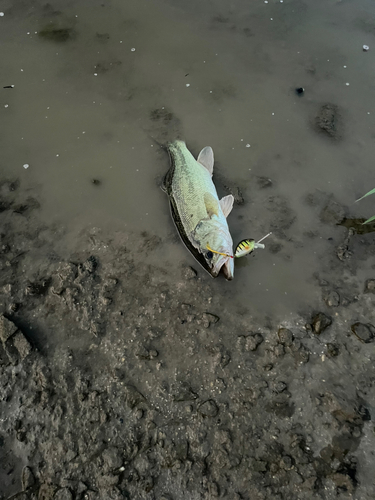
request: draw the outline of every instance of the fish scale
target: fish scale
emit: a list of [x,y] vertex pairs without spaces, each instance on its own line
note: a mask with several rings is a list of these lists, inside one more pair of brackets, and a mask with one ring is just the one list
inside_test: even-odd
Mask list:
[[[217,198],[217,193],[208,170],[197,162],[184,143],[179,140],[169,146],[169,151],[174,161],[175,167],[172,184],[172,190],[180,218],[188,235],[192,233],[200,221],[207,218],[207,213],[206,206],[204,202],[204,195],[208,192],[213,196]],[[225,219],[220,208],[218,213]],[[194,211],[191,210],[194,206]]]

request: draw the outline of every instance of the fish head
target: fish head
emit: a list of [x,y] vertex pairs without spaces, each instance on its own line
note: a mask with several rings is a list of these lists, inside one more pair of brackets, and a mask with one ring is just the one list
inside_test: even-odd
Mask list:
[[216,231],[209,235],[208,241],[206,247],[203,252],[210,274],[214,277],[217,277],[220,271],[223,270],[224,275],[227,280],[232,280],[234,276],[234,269],[233,246],[232,239],[228,232]]

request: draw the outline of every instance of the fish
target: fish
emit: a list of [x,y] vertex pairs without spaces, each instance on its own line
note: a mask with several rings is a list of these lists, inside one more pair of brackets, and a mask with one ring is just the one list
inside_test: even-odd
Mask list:
[[230,194],[219,200],[215,186],[212,180],[214,161],[214,155],[211,147],[203,147],[196,160],[188,149],[185,142],[181,140],[177,140],[166,145],[172,163],[164,178],[162,188],[169,197],[171,215],[180,237],[187,248],[204,269],[214,278],[222,271],[227,280],[232,280],[234,276],[234,266],[233,243],[227,222],[227,218],[233,207],[234,197]]

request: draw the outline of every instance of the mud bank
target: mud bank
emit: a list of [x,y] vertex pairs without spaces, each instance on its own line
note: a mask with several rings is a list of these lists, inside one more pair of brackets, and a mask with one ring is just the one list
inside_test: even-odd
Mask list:
[[[2,181],[1,243],[0,402],[1,498],[28,499],[215,499],[371,499],[374,493],[374,375],[375,347],[372,320],[373,281],[362,280],[356,271],[359,262],[374,259],[374,237],[346,234],[353,229],[340,228],[346,249],[339,259],[335,245],[322,264],[322,274],[315,277],[321,288],[320,310],[306,309],[287,320],[269,316],[257,321],[249,312],[235,313],[226,307],[225,298],[212,295],[211,279],[200,269],[184,265],[177,280],[171,279],[167,268],[134,261],[134,251],[147,253],[161,243],[155,235],[120,232],[112,234],[91,227],[76,240],[77,251],[67,256],[59,255],[57,240],[62,237],[61,230],[40,224],[36,202],[18,195],[18,181]],[[322,218],[335,212],[325,197],[310,196],[315,207],[323,201]]]

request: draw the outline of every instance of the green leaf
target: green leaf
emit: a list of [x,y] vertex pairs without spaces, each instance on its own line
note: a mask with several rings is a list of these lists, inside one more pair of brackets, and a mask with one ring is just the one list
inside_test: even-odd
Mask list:
[[374,219],[375,221],[375,215],[365,221],[362,225],[366,224],[373,221]]
[[365,194],[365,195],[355,201],[357,202],[370,195],[375,193],[375,188],[371,190]]

